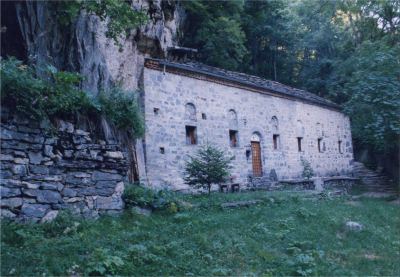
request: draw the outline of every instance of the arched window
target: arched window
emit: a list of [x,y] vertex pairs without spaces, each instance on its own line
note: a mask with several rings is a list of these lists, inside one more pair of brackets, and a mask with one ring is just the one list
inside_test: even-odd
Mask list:
[[185,107],[185,117],[187,120],[196,121],[196,110],[195,105],[191,103],[187,103]]
[[274,150],[278,150],[280,147],[280,141],[279,128],[279,124],[278,120],[276,116],[273,116],[271,119],[271,123],[273,135],[273,148]]
[[321,123],[317,122],[316,127],[317,136],[318,138],[322,138],[323,136],[323,125]]
[[235,110],[232,109],[228,111],[228,116],[229,124],[230,128],[235,129],[237,129],[238,123],[237,112],[236,114]]
[[301,120],[298,120],[296,124],[296,136],[299,137],[304,137],[304,133],[305,133],[303,124]]
[[250,140],[252,141],[250,142],[261,142],[261,137],[259,133],[258,132],[254,132],[252,135]]
[[276,116],[273,116],[271,119],[271,123],[273,134],[278,134],[279,132],[279,124],[278,120]]

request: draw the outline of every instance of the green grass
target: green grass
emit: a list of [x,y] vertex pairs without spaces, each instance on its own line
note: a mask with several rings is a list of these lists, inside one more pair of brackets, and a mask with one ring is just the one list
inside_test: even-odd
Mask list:
[[[400,275],[400,218],[399,207],[383,200],[364,199],[354,202],[346,198],[322,199],[315,197],[306,197],[301,193],[269,192],[249,192],[237,194],[212,194],[210,198],[203,196],[180,196],[184,201],[196,204],[193,208],[173,214],[164,212],[157,212],[147,217],[127,211],[118,217],[104,217],[96,221],[83,221],[61,216],[55,223],[40,225],[23,225],[7,222],[2,222],[1,247],[1,275],[64,275],[75,274],[155,276],[164,275],[182,276],[237,275],[326,275]],[[221,210],[219,203],[246,199],[262,199],[261,204],[247,208]],[[348,220],[360,222],[366,227],[360,232],[346,231],[343,224]]]

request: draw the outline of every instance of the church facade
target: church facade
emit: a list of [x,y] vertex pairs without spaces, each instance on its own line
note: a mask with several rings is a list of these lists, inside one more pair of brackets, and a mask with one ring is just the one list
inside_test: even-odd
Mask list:
[[152,187],[183,190],[188,188],[183,179],[183,170],[189,155],[194,155],[201,146],[208,143],[221,149],[228,155],[233,156],[231,173],[239,183],[244,184],[255,178],[267,178],[271,177],[283,180],[301,178],[303,169],[302,160],[308,161],[317,176],[336,176],[350,173],[353,154],[350,124],[349,119],[336,104],[308,92],[292,88],[279,83],[244,74],[224,70],[195,63],[178,63],[165,60],[146,59],[143,80],[144,91],[142,100],[146,130],[143,146],[144,158],[144,168],[141,173],[141,180]]

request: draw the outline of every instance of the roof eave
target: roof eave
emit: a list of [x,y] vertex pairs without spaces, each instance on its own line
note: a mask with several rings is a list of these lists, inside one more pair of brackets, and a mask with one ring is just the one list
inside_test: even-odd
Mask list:
[[187,66],[175,63],[172,63],[164,60],[151,58],[146,58],[146,60],[156,61],[163,66],[181,70],[183,71],[192,72],[202,75],[213,77],[219,79],[246,86],[259,90],[264,91],[279,97],[284,96],[288,98],[299,100],[309,103],[327,108],[336,110],[341,112],[342,108],[338,105],[334,103],[326,103],[315,100],[305,98],[301,97],[282,91],[270,89],[264,87],[253,83],[235,79],[228,76],[223,76],[216,74],[212,72],[208,72],[194,68],[188,68]]

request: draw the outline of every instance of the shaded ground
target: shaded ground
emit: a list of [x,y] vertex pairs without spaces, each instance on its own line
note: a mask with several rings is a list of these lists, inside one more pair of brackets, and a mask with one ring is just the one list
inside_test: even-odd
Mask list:
[[[1,275],[61,275],[76,274],[156,276],[163,275],[185,276],[238,275],[400,275],[400,207],[382,199],[361,198],[353,201],[350,197],[333,198],[310,196],[303,193],[271,192],[249,192],[236,194],[214,194],[209,198],[205,196],[180,196],[186,203],[186,209],[177,213],[157,212],[149,216],[142,216],[128,211],[118,217],[104,217],[97,221],[81,221],[66,217],[61,217],[51,224],[23,226],[14,223],[2,222],[1,247]],[[219,204],[227,202],[244,201],[253,199],[263,200],[254,206],[229,209],[222,209]],[[345,230],[345,222],[350,220],[361,223],[364,227],[361,232]]]

